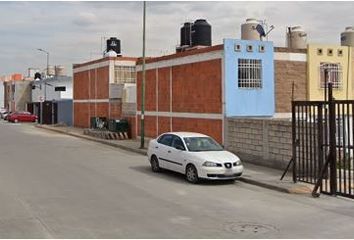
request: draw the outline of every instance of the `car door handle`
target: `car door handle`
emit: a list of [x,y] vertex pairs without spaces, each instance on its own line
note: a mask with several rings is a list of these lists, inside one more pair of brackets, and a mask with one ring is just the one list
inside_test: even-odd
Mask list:
[[168,153],[171,153],[170,149],[169,151],[168,149]]
[[155,149],[158,149],[160,147],[156,146],[155,145]]

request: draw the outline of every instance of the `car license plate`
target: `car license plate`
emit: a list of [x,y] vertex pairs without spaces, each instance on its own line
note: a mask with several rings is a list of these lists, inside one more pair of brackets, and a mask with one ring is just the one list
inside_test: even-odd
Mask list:
[[230,176],[234,174],[233,173],[231,170],[226,170],[225,174],[226,176]]

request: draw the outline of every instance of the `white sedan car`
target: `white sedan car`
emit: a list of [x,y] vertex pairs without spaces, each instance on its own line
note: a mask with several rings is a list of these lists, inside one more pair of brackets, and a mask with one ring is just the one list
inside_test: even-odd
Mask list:
[[241,175],[243,171],[243,166],[239,158],[235,155],[223,149],[215,140],[208,136],[202,134],[189,132],[168,132],[170,133],[165,133],[150,141],[148,149],[148,158],[151,165],[152,171],[157,172],[162,169],[166,169],[185,174],[188,182],[197,183],[199,179],[235,179]]

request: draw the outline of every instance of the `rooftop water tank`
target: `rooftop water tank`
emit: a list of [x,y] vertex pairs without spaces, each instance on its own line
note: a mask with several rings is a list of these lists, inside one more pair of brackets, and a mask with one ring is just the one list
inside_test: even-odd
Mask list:
[[121,53],[121,49],[120,40],[115,37],[112,37],[106,40],[107,45],[106,52],[109,52],[111,50],[115,51],[118,55]]
[[47,74],[50,76],[54,76],[55,74],[55,70],[54,66],[50,65],[49,65],[47,70]]
[[63,70],[65,70],[64,66],[60,65],[56,65],[58,66],[55,66],[55,75],[58,76],[65,76],[65,71]]
[[307,33],[303,30],[301,26],[294,26],[292,27],[288,27],[287,30],[286,36],[287,42],[287,46],[288,48],[299,49],[305,49],[307,46]]
[[192,26],[192,46],[211,46],[212,44],[211,29],[211,25],[204,19],[197,19]]
[[180,31],[180,46],[192,45],[191,42],[191,37],[192,31],[191,33],[193,23],[189,22],[185,22],[183,26]]
[[253,18],[249,18],[245,20],[247,21],[241,25],[241,39],[244,40],[260,40],[260,35],[256,28],[259,23],[259,22],[257,19]]
[[341,33],[341,45],[344,46],[349,46],[354,47],[354,27],[352,26],[350,27],[346,27],[344,32]]

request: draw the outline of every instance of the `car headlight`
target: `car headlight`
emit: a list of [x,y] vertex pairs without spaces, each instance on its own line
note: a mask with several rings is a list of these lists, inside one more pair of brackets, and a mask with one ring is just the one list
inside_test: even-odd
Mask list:
[[220,167],[223,166],[219,163],[211,162],[212,161],[207,161],[205,162],[204,162],[202,166],[209,167]]
[[239,160],[235,162],[234,161],[233,166],[238,166],[242,165],[241,161]]

